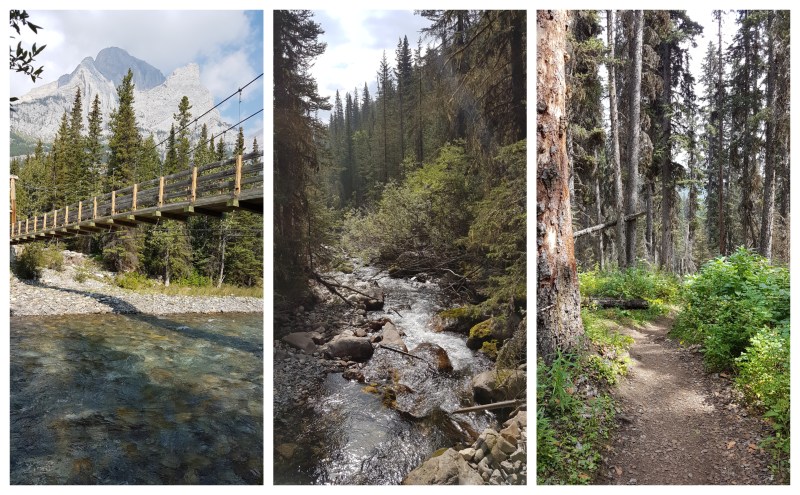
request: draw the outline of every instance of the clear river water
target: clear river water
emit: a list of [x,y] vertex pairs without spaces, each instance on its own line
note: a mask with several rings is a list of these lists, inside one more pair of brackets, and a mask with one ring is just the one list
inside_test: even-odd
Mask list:
[[263,314],[217,314],[213,315],[172,315],[163,317],[136,315],[96,315],[53,317],[14,317],[10,326],[11,385],[10,410],[11,484],[263,484]]

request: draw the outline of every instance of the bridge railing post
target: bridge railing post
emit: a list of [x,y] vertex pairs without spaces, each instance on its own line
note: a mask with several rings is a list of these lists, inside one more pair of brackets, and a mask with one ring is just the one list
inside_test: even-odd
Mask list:
[[196,199],[197,181],[198,167],[193,165],[192,172],[191,184],[190,195],[190,202],[195,204]]
[[116,190],[112,190],[111,195],[111,216],[114,216],[116,213]]
[[136,211],[137,207],[137,200],[138,184],[134,184],[133,186],[132,197],[132,211]]
[[38,216],[34,216],[34,234],[37,230]]
[[97,199],[96,197],[97,196],[93,197],[93,220],[97,218]]
[[158,207],[162,207],[163,206],[164,186],[164,176],[161,176],[159,179],[158,201]]
[[79,201],[78,206],[78,214],[77,223],[80,223],[82,220],[82,201]]
[[234,198],[238,198],[240,194],[241,190],[241,184],[242,162],[242,155],[238,154],[236,158],[235,176],[233,196]]

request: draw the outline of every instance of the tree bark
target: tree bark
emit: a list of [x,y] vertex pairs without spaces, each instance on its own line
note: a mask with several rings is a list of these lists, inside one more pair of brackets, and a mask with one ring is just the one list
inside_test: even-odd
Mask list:
[[549,363],[558,351],[570,352],[580,347],[584,331],[580,315],[580,299],[574,249],[569,190],[569,163],[566,144],[566,75],[565,70],[566,44],[569,15],[567,11],[538,10],[537,15],[537,111],[538,115],[537,136],[537,244],[538,248],[537,283],[537,353]]
[[674,174],[672,169],[671,132],[672,66],[672,40],[667,40],[663,42],[660,50],[663,88],[661,106],[661,145],[662,149],[661,158],[661,240],[659,266],[663,269],[671,272],[674,271],[672,216],[673,212]]
[[526,81],[524,61],[524,42],[523,37],[525,32],[525,28],[523,24],[526,14],[524,11],[512,11],[511,16],[511,40],[510,44],[511,84],[512,108],[515,133],[515,140],[520,140],[525,138],[527,134],[526,125],[527,124],[526,99]]
[[[626,192],[625,210],[627,215],[633,214],[638,201],[638,176],[639,154],[642,63],[643,19],[643,10],[636,10],[634,21],[633,54],[631,70],[629,130],[628,161],[628,180]],[[626,221],[626,266],[634,266],[636,262],[636,218]]]
[[651,264],[655,264],[655,252],[654,248],[655,244],[654,233],[654,225],[653,190],[654,186],[651,180],[649,178],[645,185],[645,210],[646,214],[645,229],[645,233],[644,237],[645,241],[645,247],[647,259]]
[[775,93],[776,65],[774,49],[774,12],[770,11],[768,18],[768,32],[769,36],[768,47],[767,104],[771,112],[766,124],[765,133],[766,142],[765,156],[764,201],[763,201],[759,247],[760,254],[766,258],[771,260],[775,196],[775,163],[774,140],[776,116],[779,111],[775,104]]
[[[609,83],[610,114],[612,146],[612,157],[614,174],[615,194],[615,209],[617,218],[624,218],[625,212],[620,155],[618,117],[616,87],[614,24],[614,10],[607,10],[607,22],[609,57],[607,64]],[[620,269],[626,267],[626,254],[624,241],[625,237],[625,222],[616,222],[616,236],[618,265]]]
[[[600,182],[599,162],[597,149],[595,152],[594,181],[595,209],[596,220],[599,224],[603,222],[601,208],[602,202]],[[596,244],[597,256],[597,260],[600,270],[604,271],[604,251],[603,238],[602,233],[597,236]]]

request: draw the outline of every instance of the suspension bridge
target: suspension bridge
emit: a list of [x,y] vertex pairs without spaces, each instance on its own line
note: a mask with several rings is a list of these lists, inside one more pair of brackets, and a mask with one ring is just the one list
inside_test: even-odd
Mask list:
[[190,216],[199,215],[221,217],[224,212],[240,209],[263,214],[263,152],[259,151],[191,168],[177,173],[134,184],[105,194],[84,199],[55,210],[23,219],[17,219],[14,177],[11,178],[11,215],[10,238],[11,245],[133,228],[141,224],[157,224],[163,219],[186,221]]

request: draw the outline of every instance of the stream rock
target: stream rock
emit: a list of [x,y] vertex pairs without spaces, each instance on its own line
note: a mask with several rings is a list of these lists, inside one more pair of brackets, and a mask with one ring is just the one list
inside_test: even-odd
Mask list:
[[475,401],[479,404],[486,404],[515,398],[524,395],[526,388],[526,373],[522,370],[503,371],[493,370],[488,370],[474,377],[472,381],[473,391]]
[[408,349],[401,337],[400,331],[393,323],[389,322],[383,326],[381,344],[390,346],[408,353]]
[[353,361],[363,362],[368,360],[372,357],[374,350],[369,338],[353,337],[344,336],[334,339],[325,346],[325,352],[333,358],[343,358],[347,357]]
[[314,335],[310,332],[294,332],[285,336],[282,340],[293,347],[303,351],[307,354],[312,354],[317,351],[317,347],[314,341]]
[[457,333],[468,334],[471,328],[482,321],[481,318],[474,317],[467,307],[460,307],[442,311],[432,318],[431,325],[435,332],[442,332],[444,331]]
[[402,482],[403,485],[478,485],[483,484],[483,480],[476,470],[472,469],[459,452],[451,448],[440,455],[431,458],[408,474]]
[[417,355],[424,358],[429,362],[435,364],[437,371],[442,372],[449,372],[453,370],[453,366],[445,349],[436,344],[426,342],[420,344],[411,351],[411,354]]

